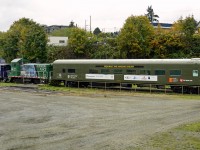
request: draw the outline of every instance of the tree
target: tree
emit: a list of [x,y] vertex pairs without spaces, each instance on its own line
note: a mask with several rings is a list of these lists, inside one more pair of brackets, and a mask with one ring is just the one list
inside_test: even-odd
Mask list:
[[98,27],[94,29],[96,30],[93,31],[93,34],[97,35],[101,33],[101,31]]
[[183,20],[182,25],[182,32],[184,33],[187,38],[191,38],[194,34],[197,28],[197,22],[192,15],[192,17],[189,17],[191,16],[187,17]]
[[91,58],[101,59],[105,58],[103,59],[108,59],[119,58],[119,52],[117,48],[117,42],[116,38],[109,37],[103,38],[105,37],[100,37],[101,35],[103,36],[103,34],[100,34],[97,39],[97,41],[94,45],[93,50],[91,53]]
[[74,58],[74,55],[72,51],[71,52],[68,46],[55,46],[49,45],[51,46],[47,46],[48,51],[47,52],[47,62],[51,63],[57,59],[69,59]]
[[74,22],[72,20],[69,25],[70,29],[71,28],[75,27]]
[[151,42],[152,49],[151,53],[151,57],[156,58],[173,58],[182,57],[183,55],[184,54],[180,51],[183,49],[183,45],[181,41],[181,39],[179,35],[175,34],[171,31],[165,31],[161,29],[157,28],[159,29],[156,29],[154,36]]
[[191,57],[200,57],[200,35],[198,34],[194,34],[193,37],[193,44]]
[[92,33],[91,35],[91,33],[79,28],[74,28],[73,27],[72,32],[69,38],[68,43],[69,49],[73,51],[73,52],[77,58],[88,58],[90,55],[91,50],[93,47],[94,42],[95,44],[95,39],[93,35]]
[[23,57],[33,62],[39,61],[41,62],[45,62],[47,57],[47,53],[46,49],[47,39],[46,34],[43,28],[38,24],[32,20],[26,18],[22,18],[15,22],[13,24],[8,31],[6,36],[7,36],[4,46],[4,51],[5,57],[11,60],[17,57]]
[[160,17],[159,16],[155,14],[153,9],[152,6],[148,6],[147,10],[147,14],[145,14],[151,23],[156,22],[158,22],[158,19],[156,19]]
[[173,31],[177,34],[178,34],[181,39],[181,40],[184,45],[183,49],[182,50],[182,51],[187,57],[193,54],[194,52],[193,53],[193,48],[196,47],[196,41],[199,41],[195,39],[197,38],[194,38],[195,31],[197,30],[197,22],[192,15],[192,17],[188,16],[190,17],[186,17],[185,19],[181,18],[176,22],[175,23],[173,29]]
[[150,24],[148,19],[144,16],[130,16],[126,21],[123,27],[122,28],[120,33],[118,37],[118,44],[122,59],[123,58],[148,58],[150,53],[150,42],[154,32],[153,26]]
[[4,53],[3,48],[5,40],[5,33],[4,32],[0,32],[0,58],[4,57],[3,56],[3,51]]
[[8,62],[9,62],[17,57],[17,54],[19,50],[18,47],[19,36],[17,34],[13,34],[12,32],[12,34],[9,32],[8,31],[5,35],[4,40],[3,38],[3,43],[2,48],[3,54],[2,54],[4,59]]

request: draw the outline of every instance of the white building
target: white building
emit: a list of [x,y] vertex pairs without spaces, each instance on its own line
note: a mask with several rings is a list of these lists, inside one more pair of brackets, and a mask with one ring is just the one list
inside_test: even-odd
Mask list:
[[49,42],[48,40],[48,45],[59,46],[67,46],[68,41],[68,37],[61,37],[53,36],[49,36],[48,38]]

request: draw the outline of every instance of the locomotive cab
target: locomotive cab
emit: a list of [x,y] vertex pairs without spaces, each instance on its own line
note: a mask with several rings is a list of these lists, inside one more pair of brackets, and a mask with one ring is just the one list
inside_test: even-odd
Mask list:
[[8,79],[8,75],[11,69],[11,66],[8,64],[0,64],[0,80],[3,81],[7,81]]

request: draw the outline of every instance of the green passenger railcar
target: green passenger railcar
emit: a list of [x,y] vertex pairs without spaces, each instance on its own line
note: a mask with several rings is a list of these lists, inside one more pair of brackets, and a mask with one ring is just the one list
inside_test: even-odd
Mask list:
[[178,86],[193,87],[200,86],[200,73],[199,75],[200,67],[200,58],[192,59],[96,59],[86,60],[82,59],[74,60],[57,60],[53,62],[53,80],[62,81],[68,84],[70,83],[84,85],[88,85],[94,82],[108,83],[112,84],[113,83],[127,83],[129,86],[133,84],[140,86],[143,86],[144,84],[161,85],[169,85],[173,88]]

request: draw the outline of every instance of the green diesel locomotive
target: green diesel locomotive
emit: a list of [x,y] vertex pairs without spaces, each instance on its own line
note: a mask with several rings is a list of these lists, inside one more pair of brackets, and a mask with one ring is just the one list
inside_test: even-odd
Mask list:
[[33,63],[29,63],[29,61],[25,59],[19,58],[11,61],[11,71],[8,77],[10,77],[9,78],[11,82],[32,83],[37,83],[35,84],[44,83],[49,83],[50,79],[51,79],[52,71],[52,66],[51,64]]

